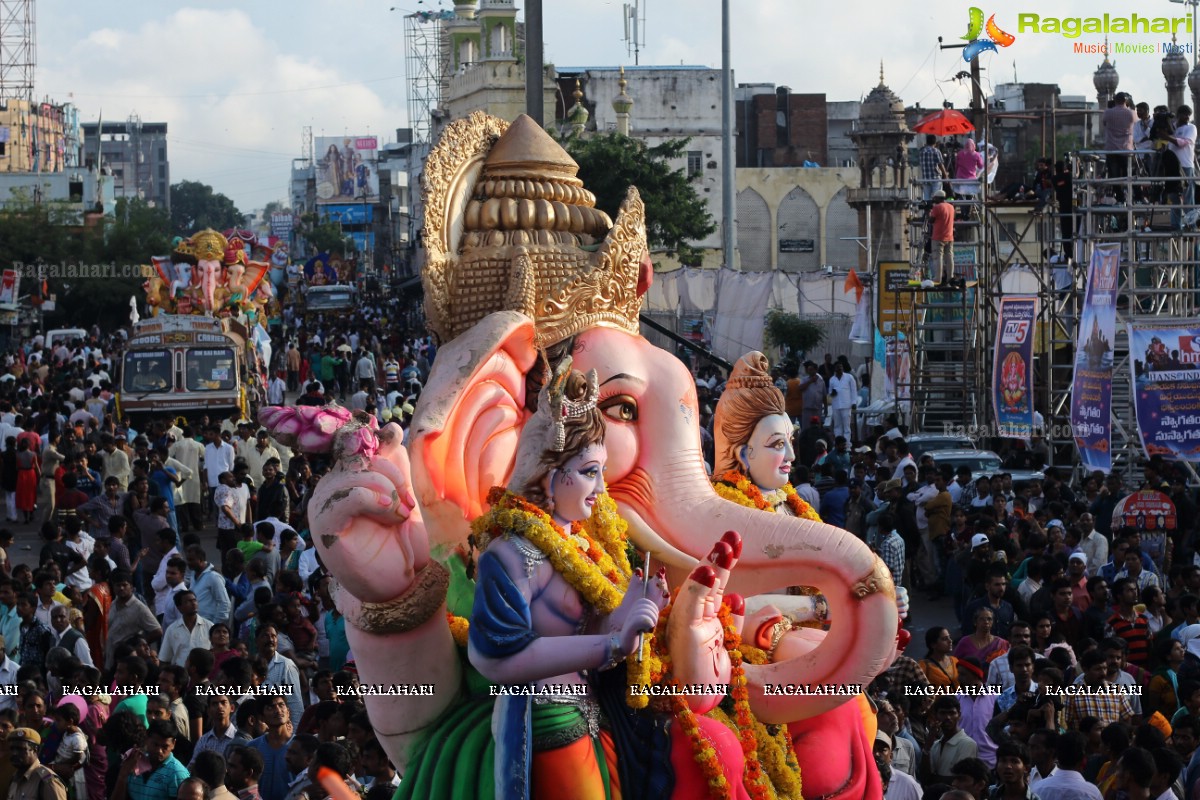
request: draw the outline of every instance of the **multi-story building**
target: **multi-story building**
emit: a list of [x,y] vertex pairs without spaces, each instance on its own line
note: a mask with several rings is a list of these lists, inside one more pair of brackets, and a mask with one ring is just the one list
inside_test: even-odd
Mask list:
[[83,124],[83,163],[110,168],[113,178],[116,197],[139,197],[152,205],[169,209],[170,174],[168,152],[168,123],[141,122],[134,116],[130,120]]
[[58,104],[48,100],[33,102],[21,99],[0,99],[0,172],[52,173],[80,165],[80,141],[78,111],[72,104]]

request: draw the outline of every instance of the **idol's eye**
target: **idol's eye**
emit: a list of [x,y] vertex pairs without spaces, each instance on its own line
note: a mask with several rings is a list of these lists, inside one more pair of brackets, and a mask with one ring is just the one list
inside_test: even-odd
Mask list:
[[638,405],[636,399],[626,394],[612,396],[601,401],[599,407],[606,417],[615,421],[624,422],[633,422],[638,420]]
[[597,467],[593,467],[581,472],[584,476],[590,479],[594,479],[596,477],[600,474],[600,469]]

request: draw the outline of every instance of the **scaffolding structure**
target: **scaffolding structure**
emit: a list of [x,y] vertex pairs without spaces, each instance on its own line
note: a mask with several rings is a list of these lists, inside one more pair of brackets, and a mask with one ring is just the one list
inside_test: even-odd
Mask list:
[[0,0],[0,99],[18,99],[32,102],[36,62],[36,40],[34,0]]
[[[1186,216],[1200,205],[1180,203],[1179,197],[1164,192],[1164,179],[1154,175],[1153,155],[1083,151],[1064,158],[1071,181],[1072,209],[1057,208],[1048,197],[999,201],[985,193],[951,201],[956,207],[956,269],[963,272],[974,266],[976,286],[954,292],[919,287],[918,278],[934,278],[923,245],[928,203],[913,203],[907,215],[914,276],[910,285],[893,289],[896,308],[907,308],[901,329],[907,337],[912,366],[908,383],[897,382],[897,396],[911,398],[910,413],[897,401],[897,417],[914,431],[966,433],[983,446],[1003,452],[1007,443],[997,438],[991,396],[994,347],[1000,299],[1007,294],[1038,297],[1038,319],[1033,351],[1034,410],[1041,415],[1050,455],[1049,464],[1082,479],[1071,423],[1071,399],[1078,329],[1090,260],[1096,247],[1113,242],[1120,247],[1111,408],[1113,470],[1129,480],[1140,474],[1143,452],[1132,403],[1131,358],[1126,323],[1193,324],[1200,316],[1200,230]],[[1114,178],[1103,177],[1108,154],[1131,159],[1130,175]],[[1197,178],[1184,176],[1180,185],[1195,184]],[[1066,217],[1072,221],[1070,236],[1062,223]]]
[[429,144],[432,140],[434,111],[441,107],[447,93],[451,68],[445,23],[456,18],[453,11],[417,12],[404,16],[406,70],[408,86],[408,103],[409,125],[413,131],[413,144]]
[[[1095,247],[1110,243],[1120,245],[1120,260],[1113,362],[1111,415],[1113,471],[1129,477],[1139,473],[1143,452],[1132,403],[1132,360],[1141,356],[1130,352],[1126,323],[1151,323],[1165,327],[1195,323],[1200,314],[1200,234],[1195,225],[1183,224],[1188,212],[1197,208],[1164,191],[1164,179],[1153,176],[1153,154],[1141,153],[1133,157],[1129,176],[1112,178],[1102,177],[1101,165],[1109,155],[1131,156],[1100,151],[1084,151],[1071,160],[1077,233],[1074,242],[1076,257],[1070,267],[1069,278],[1049,293],[1055,316],[1064,322],[1065,335],[1055,335],[1048,353],[1050,409],[1047,419],[1052,455],[1072,465],[1078,462],[1070,429],[1070,397],[1074,363],[1076,330],[1084,293],[1088,265]],[[1195,187],[1195,177],[1183,176],[1180,185]],[[1051,240],[1058,245],[1067,244],[1056,229]],[[1198,477],[1188,464],[1193,480]]]
[[907,215],[910,261],[914,269],[909,285],[893,287],[894,307],[906,310],[906,320],[897,324],[907,343],[912,366],[906,375],[898,374],[895,385],[896,396],[909,398],[911,413],[906,417],[899,402],[896,408],[898,419],[913,431],[973,435],[987,417],[986,405],[982,403],[981,380],[986,369],[984,323],[987,292],[981,291],[990,281],[987,255],[991,236],[986,221],[985,187],[982,180],[950,181],[957,196],[948,201],[955,209],[953,258],[954,274],[962,278],[966,285],[955,289],[931,288],[922,285],[940,277],[925,246],[929,238],[929,202],[911,203]]

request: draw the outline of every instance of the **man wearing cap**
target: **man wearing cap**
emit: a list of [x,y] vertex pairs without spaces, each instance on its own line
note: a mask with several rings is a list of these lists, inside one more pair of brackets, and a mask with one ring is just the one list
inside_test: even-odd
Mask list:
[[1067,576],[1071,583],[1072,591],[1072,604],[1082,615],[1091,606],[1091,599],[1087,590],[1087,581],[1088,577],[1087,568],[1088,558],[1083,552],[1076,552],[1069,555]]
[[16,772],[12,779],[8,793],[8,800],[67,800],[67,788],[53,771],[39,762],[38,752],[42,744],[40,733],[30,728],[17,728],[8,735],[9,758]]
[[873,751],[877,763],[884,764],[892,768],[892,776],[884,796],[885,800],[919,800],[922,796],[922,790],[920,784],[911,776],[892,765],[893,751],[893,740],[891,735],[881,730],[877,730]]
[[930,279],[936,269],[939,276],[938,288],[946,288],[950,287],[954,269],[954,219],[955,213],[953,205],[946,201],[946,193],[939,188],[932,196],[932,206],[929,212],[929,218],[932,225],[932,247],[930,269]]

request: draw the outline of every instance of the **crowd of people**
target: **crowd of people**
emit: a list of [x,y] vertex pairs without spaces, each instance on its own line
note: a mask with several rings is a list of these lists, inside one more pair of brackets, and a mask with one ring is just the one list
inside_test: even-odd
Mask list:
[[[0,729],[11,755],[0,764],[0,796],[41,800],[215,798],[287,800],[328,796],[315,775],[328,767],[367,798],[391,798],[400,780],[378,741],[357,690],[357,672],[326,572],[308,538],[307,502],[329,463],[292,452],[238,412],[225,419],[160,417],[133,422],[117,418],[114,396],[122,342],[93,332],[86,339],[46,345],[36,336],[6,355],[0,386],[0,476],[10,528],[0,529],[0,684]],[[343,400],[354,407],[407,422],[434,354],[428,339],[384,339],[386,311],[367,305],[351,320],[294,320],[276,349],[275,400],[288,402],[287,390],[304,388],[297,403]],[[42,541],[35,558],[22,561],[14,550],[15,533],[30,524]]]
[[[390,797],[400,779],[380,746],[359,697],[353,655],[308,529],[307,503],[329,463],[290,450],[237,412],[224,419],[150,419],[134,428],[113,414],[114,364],[121,344],[94,336],[48,349],[34,338],[7,357],[0,387],[0,476],[10,524],[34,523],[43,543],[36,561],[17,563],[12,529],[0,530],[0,684],[16,688],[0,698],[0,730],[7,734],[12,769],[0,768],[0,790],[19,798],[208,798],[235,794],[245,800],[325,797],[315,771],[326,766],[371,798]],[[1026,482],[937,465],[937,452],[914,453],[902,426],[867,424],[856,411],[867,404],[866,372],[829,353],[821,363],[786,364],[775,373],[795,427],[792,485],[824,520],[854,533],[880,554],[898,586],[927,595],[956,620],[949,629],[909,617],[908,626],[925,628],[922,658],[903,656],[867,690],[879,722],[874,752],[889,798],[1195,798],[1200,796],[1200,569],[1195,564],[1196,499],[1185,474],[1157,458],[1143,465],[1141,482],[1128,486],[1119,475],[1093,475],[1074,486],[1053,467]],[[369,310],[363,319],[290,326],[277,344],[271,389],[274,401],[318,405],[333,401],[407,426],[437,350],[428,338],[386,337],[385,313]],[[1135,487],[1161,490],[1175,502],[1175,529],[1150,532],[1113,523],[1115,504]],[[712,464],[712,412],[724,386],[719,372],[696,371],[705,457]],[[1025,445],[1026,466],[1043,467],[1045,445]]]

